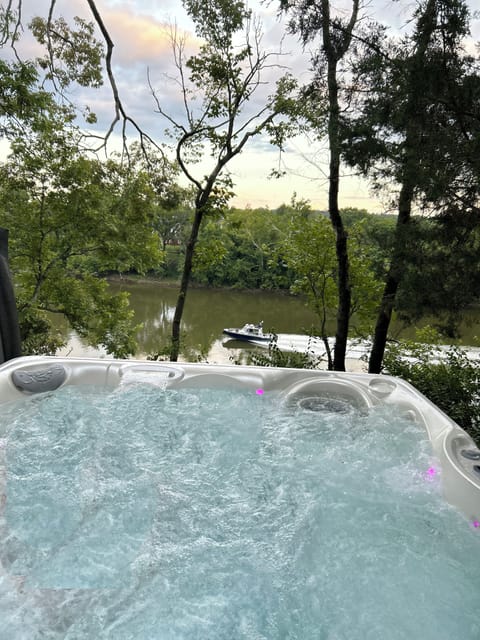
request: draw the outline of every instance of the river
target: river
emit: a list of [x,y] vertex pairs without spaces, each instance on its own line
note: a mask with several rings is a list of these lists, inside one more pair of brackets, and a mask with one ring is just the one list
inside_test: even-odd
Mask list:
[[[278,333],[292,333],[301,334],[308,331],[315,323],[315,316],[300,298],[275,292],[239,291],[221,289],[191,288],[188,293],[182,325],[182,335],[183,341],[182,360],[194,360],[200,357],[214,363],[227,363],[245,358],[245,349],[238,349],[238,343],[228,342],[222,332],[224,328],[241,326],[247,322],[264,322],[264,329]],[[142,359],[153,353],[157,353],[168,344],[178,291],[177,287],[151,281],[142,282],[119,281],[111,283],[112,292],[127,291],[130,295],[130,303],[135,313],[135,321],[143,326],[137,335],[139,348],[134,357]],[[95,357],[107,355],[100,349],[94,349],[83,344],[76,334],[62,324],[61,328],[68,339],[68,344],[58,355],[66,355]],[[474,336],[479,334],[478,310],[470,314],[468,321],[462,328],[462,345],[475,344]],[[414,333],[397,326],[395,330],[398,335],[410,336]],[[328,328],[330,335],[334,335],[335,325],[333,320]]]

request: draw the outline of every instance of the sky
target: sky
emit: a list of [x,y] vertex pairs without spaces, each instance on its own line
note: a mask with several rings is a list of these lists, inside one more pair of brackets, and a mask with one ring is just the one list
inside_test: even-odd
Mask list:
[[[156,105],[149,84],[154,88],[165,111],[177,118],[182,118],[182,100],[177,86],[172,78],[175,72],[170,36],[172,24],[187,35],[187,52],[194,52],[198,43],[191,23],[180,0],[97,0],[97,6],[114,43],[113,66],[122,101],[127,111],[150,136],[159,142],[165,140],[165,129],[169,124],[156,111]],[[250,206],[275,208],[284,203],[289,203],[295,192],[298,198],[309,200],[313,209],[327,209],[328,171],[328,152],[324,142],[299,137],[290,141],[281,157],[276,149],[270,146],[265,138],[255,139],[230,166],[236,195],[230,204],[241,207]],[[309,54],[294,37],[285,36],[285,25],[277,15],[278,2],[272,1],[261,4],[256,0],[250,0],[249,5],[261,19],[264,33],[262,43],[265,50],[273,52],[283,51],[284,55],[277,60],[300,80],[308,78]],[[374,196],[366,181],[344,171],[340,187],[340,206],[365,208],[372,212],[384,212],[390,207],[386,197]],[[408,29],[408,19],[415,3],[408,0],[370,0],[364,9],[366,14],[401,31]],[[99,90],[79,90],[72,96],[73,100],[90,105],[97,115],[100,128],[107,128],[114,114],[110,88],[106,85]],[[56,0],[56,14],[70,18],[77,15],[92,19],[86,0]],[[34,13],[47,13],[49,0],[24,0],[24,16]],[[480,41],[480,10],[472,26],[473,41]],[[279,168],[286,172],[283,178],[278,179],[268,178],[271,171]],[[348,0],[339,0],[335,5],[339,11],[347,10],[352,3]],[[118,134],[113,142],[120,145]],[[131,139],[135,139],[135,133],[130,129]],[[208,170],[208,158],[204,168]],[[27,55],[35,52],[26,50]],[[266,85],[262,91],[269,91]]]

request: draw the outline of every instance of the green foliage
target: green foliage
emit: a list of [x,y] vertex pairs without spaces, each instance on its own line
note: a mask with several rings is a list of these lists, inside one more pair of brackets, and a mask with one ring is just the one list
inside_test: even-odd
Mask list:
[[267,351],[260,350],[252,351],[249,355],[249,360],[252,365],[268,367],[279,367],[305,369],[317,369],[323,363],[323,358],[315,354],[313,350],[309,350],[308,345],[305,352],[301,353],[296,351],[290,352],[283,352],[278,348],[276,339],[269,344]]
[[[291,217],[288,229],[278,248],[278,254],[285,262],[294,275],[295,280],[291,288],[292,292],[304,294],[320,321],[320,336],[326,337],[326,324],[328,312],[335,309],[338,296],[337,258],[335,248],[335,235],[329,220],[324,216],[306,218],[304,212]],[[350,278],[352,299],[350,315],[355,316],[355,329],[360,334],[370,332],[373,314],[381,291],[381,283],[375,276],[372,266],[369,245],[364,242],[365,235],[364,222],[358,222],[351,227],[349,234],[350,258]]]
[[480,299],[480,227],[474,218],[469,218],[465,214],[459,217],[416,220],[413,236],[408,244],[409,257],[396,304],[397,312],[402,319],[412,323],[425,316],[434,316],[437,327],[448,337],[456,337],[458,326],[462,318],[462,312],[470,307],[473,300]]
[[[202,0],[183,0],[183,3],[190,16],[194,19],[196,32],[199,37],[204,39],[211,44],[213,48],[224,49],[230,49],[232,45],[232,41],[233,35],[243,27],[245,20],[249,18],[251,12],[247,10],[242,0],[211,0],[207,3]],[[213,65],[217,58],[213,57]],[[221,70],[217,70],[221,74]]]
[[428,329],[419,333],[416,341],[407,342],[388,346],[384,359],[385,370],[392,375],[400,377],[409,382],[441,409],[453,420],[464,429],[480,444],[480,362],[469,359],[465,351],[457,347],[451,347],[446,350],[437,345],[438,333]]
[[383,283],[376,273],[374,267],[377,256],[376,247],[371,242],[365,242],[366,230],[366,221],[363,220],[354,224],[349,231],[349,248],[350,270],[352,329],[359,335],[366,335],[371,334],[373,326],[373,320],[383,288]]
[[231,210],[215,220],[209,220],[204,226],[200,234],[195,256],[193,278],[195,282],[212,286],[227,286],[236,288],[255,289],[265,288],[270,289],[287,288],[292,284],[286,268],[279,260],[275,262],[273,257],[276,246],[280,240],[288,219],[282,218],[275,212],[263,209],[245,211]]
[[103,163],[85,156],[78,147],[76,132],[53,118],[47,128],[39,132],[24,132],[24,137],[14,140],[9,160],[0,167],[0,225],[10,230],[10,262],[15,282],[20,319],[26,352],[52,352],[58,345],[58,336],[52,335],[46,311],[60,313],[69,320],[71,326],[92,345],[103,345],[108,352],[122,357],[135,351],[133,315],[125,294],[111,296],[105,282],[92,275],[92,271],[137,269],[144,271],[157,265],[161,259],[159,240],[152,227],[155,197],[147,176],[139,167],[124,167],[112,160]]
[[412,200],[439,213],[456,208],[458,213],[467,211],[478,202],[479,186],[478,180],[480,139],[479,116],[480,78],[478,72],[478,61],[464,49],[465,36],[469,34],[468,10],[464,1],[431,0],[419,3],[414,15],[415,27],[409,36],[395,41],[383,34],[377,47],[366,49],[353,66],[363,85],[368,91],[355,92],[353,116],[342,118],[343,155],[348,163],[357,167],[378,186],[391,190],[392,179],[400,185],[408,185]]
[[167,251],[167,246],[177,244],[185,244],[188,230],[191,223],[192,212],[185,208],[166,208],[159,206],[154,209],[154,217],[153,228],[160,239],[163,251]]
[[133,324],[133,310],[129,308],[127,293],[111,295],[108,290],[108,283],[91,275],[85,274],[81,277],[68,276],[59,268],[50,280],[46,280],[37,300],[33,302],[24,298],[25,291],[22,287],[22,278],[18,278],[19,284],[19,296],[17,300],[23,351],[25,355],[32,354],[55,354],[56,350],[64,345],[64,340],[54,327],[51,317],[46,311],[61,313],[68,319],[70,325],[88,345],[104,347],[107,352],[117,357],[125,357],[134,353],[136,349],[135,336],[139,328]]
[[[27,27],[37,42],[33,50],[38,57],[34,59],[21,59],[19,41],[23,39],[25,28],[23,22],[22,1],[9,3],[7,8],[0,8],[0,48],[10,46],[15,62],[0,61],[0,117],[3,121],[0,130],[3,135],[12,138],[20,131],[22,122],[37,129],[48,125],[48,120],[56,102],[57,111],[63,111],[64,118],[73,118],[76,111],[81,111],[88,125],[96,122],[96,117],[89,107],[75,105],[72,100],[71,86],[99,88],[102,83],[102,65],[105,55],[104,46],[95,38],[95,27],[92,23],[75,16],[70,24],[63,18],[53,19],[53,2],[47,19],[36,15]],[[32,50],[30,41],[27,46]]]
[[[208,357],[209,345],[203,345],[199,344],[195,347],[188,345],[187,336],[186,332],[182,332],[180,336],[179,350],[187,362],[208,362]],[[147,360],[152,361],[166,361],[170,359],[171,351],[172,348],[171,341],[168,341],[163,344],[153,353],[151,353],[147,356]]]
[[23,354],[54,355],[57,350],[65,345],[65,340],[54,328],[46,313],[28,306],[22,308],[19,314],[19,320]]
[[359,217],[351,217],[350,209],[344,216],[344,210],[342,209],[342,217],[345,221],[347,227],[351,226],[349,221],[354,220],[362,224],[356,226],[356,233],[359,246],[364,246],[367,250],[372,269],[375,275],[378,280],[384,280],[388,271],[393,251],[395,234],[396,217],[392,215],[366,214]]
[[167,246],[164,255],[164,262],[152,271],[156,274],[171,280],[178,280],[180,274],[181,274],[184,255],[183,250],[181,246]]
[[21,132],[26,123],[31,126],[38,126],[44,122],[44,111],[53,105],[52,96],[38,86],[38,74],[34,64],[27,62],[7,62],[0,59],[0,135],[9,139],[13,138]]
[[209,219],[202,229],[201,235],[195,249],[194,263],[192,276],[197,281],[212,285],[217,277],[221,279],[225,260],[231,245],[229,238],[220,232],[217,223]]
[[295,280],[291,288],[292,292],[305,294],[310,305],[318,316],[324,328],[327,310],[334,308],[337,298],[335,236],[331,225],[327,218],[305,219],[302,214],[291,218],[287,232],[279,247],[279,254],[295,275]]
[[92,275],[84,273],[82,277],[67,277],[63,274],[59,274],[61,279],[57,286],[51,288],[49,296],[56,308],[67,317],[72,328],[90,345],[98,345],[104,347],[106,352],[122,359],[136,352],[136,341],[135,336],[139,328],[133,322],[134,313],[128,303],[128,294],[124,292],[115,295],[109,294],[107,282]]
[[70,83],[75,82],[84,87],[90,86],[98,88],[102,83],[102,60],[104,56],[104,46],[94,38],[94,25],[76,16],[74,18],[74,29],[61,17],[51,22],[38,16],[31,21],[29,26],[36,40],[47,49],[47,55],[37,59],[38,66],[47,71],[47,78],[57,83],[61,89],[65,89]]

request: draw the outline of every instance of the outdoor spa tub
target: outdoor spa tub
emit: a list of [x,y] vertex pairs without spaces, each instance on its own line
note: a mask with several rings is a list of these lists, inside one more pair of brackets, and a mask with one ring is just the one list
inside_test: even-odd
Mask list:
[[24,357],[0,365],[0,637],[4,640],[47,638],[77,640],[262,639],[337,640],[476,639],[480,638],[480,451],[468,435],[408,383],[386,376],[258,367],[67,358]]

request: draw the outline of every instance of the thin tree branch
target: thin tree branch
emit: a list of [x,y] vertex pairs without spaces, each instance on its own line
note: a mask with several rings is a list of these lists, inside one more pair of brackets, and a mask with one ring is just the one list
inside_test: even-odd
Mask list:
[[94,17],[95,21],[101,32],[107,47],[105,59],[106,70],[113,96],[115,108],[115,116],[110,125],[105,135],[103,144],[97,150],[105,147],[118,122],[122,119],[122,135],[124,151],[128,154],[127,136],[126,131],[128,122],[132,125],[139,135],[141,147],[145,155],[149,155],[144,144],[145,140],[149,142],[158,150],[163,154],[163,150],[159,146],[149,135],[145,133],[135,120],[128,115],[123,105],[118,88],[112,66],[112,59],[114,44],[107,29],[102,17],[97,8],[95,0],[86,0]]

